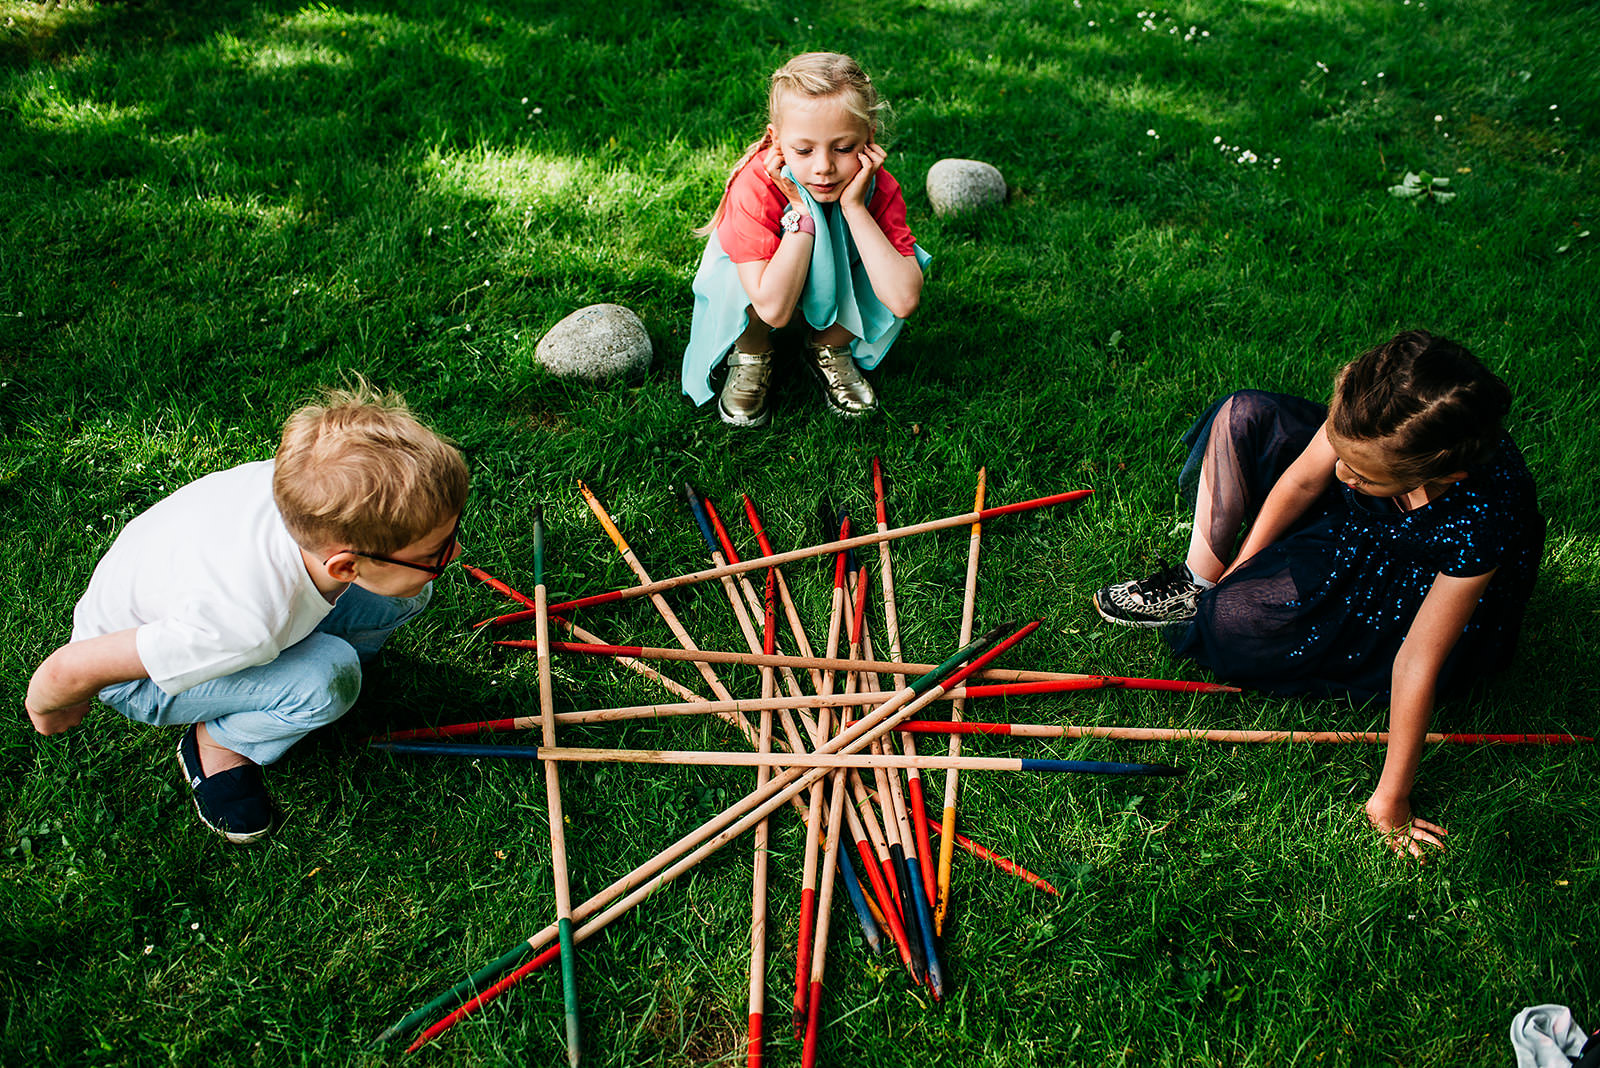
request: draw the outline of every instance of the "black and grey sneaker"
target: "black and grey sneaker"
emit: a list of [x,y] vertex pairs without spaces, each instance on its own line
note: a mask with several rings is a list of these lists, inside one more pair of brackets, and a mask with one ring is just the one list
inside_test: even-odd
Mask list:
[[1141,580],[1126,582],[1100,589],[1093,596],[1095,606],[1102,619],[1123,626],[1150,628],[1185,622],[1194,618],[1197,612],[1197,599],[1203,588],[1194,582],[1186,564],[1181,562],[1175,565],[1166,565],[1154,575]]
[[206,776],[203,772],[197,743],[197,727],[189,726],[177,746],[177,757],[184,776],[191,788],[197,813],[206,826],[236,845],[258,841],[272,830],[275,814],[273,804],[265,787],[260,767],[252,763]]

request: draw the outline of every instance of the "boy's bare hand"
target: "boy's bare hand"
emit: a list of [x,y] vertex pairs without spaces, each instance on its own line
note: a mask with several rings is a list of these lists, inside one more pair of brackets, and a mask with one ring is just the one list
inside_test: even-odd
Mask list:
[[25,709],[35,730],[42,735],[50,735],[62,733],[80,724],[91,706],[87,700],[78,703],[59,708],[36,711],[25,701]]
[[1365,811],[1370,824],[1385,836],[1391,849],[1403,856],[1410,856],[1424,863],[1427,855],[1424,844],[1443,850],[1445,846],[1443,838],[1449,834],[1446,828],[1414,816],[1408,799],[1389,800],[1374,794],[1367,803]]

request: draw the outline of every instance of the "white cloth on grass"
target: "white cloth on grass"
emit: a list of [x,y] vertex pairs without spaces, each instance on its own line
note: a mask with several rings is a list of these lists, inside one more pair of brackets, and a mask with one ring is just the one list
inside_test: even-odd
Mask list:
[[196,685],[274,660],[281,651],[309,636],[334,607],[313,584],[298,546],[285,526],[272,495],[273,461],[267,460],[216,472],[184,486],[129,522],[97,566],[86,591],[75,607],[72,641],[137,627],[136,650],[153,683],[171,697]]
[[1516,1054],[1517,1068],[1570,1068],[1573,1059],[1580,1054],[1587,1040],[1586,1032],[1576,1023],[1569,1008],[1553,1003],[1526,1008],[1517,1014],[1510,1026],[1510,1039]]

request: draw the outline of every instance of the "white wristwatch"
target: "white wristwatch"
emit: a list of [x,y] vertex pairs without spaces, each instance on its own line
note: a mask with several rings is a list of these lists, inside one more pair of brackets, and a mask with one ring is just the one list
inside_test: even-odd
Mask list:
[[815,223],[811,216],[796,205],[791,204],[780,218],[780,225],[784,233],[804,232],[815,236],[816,230]]

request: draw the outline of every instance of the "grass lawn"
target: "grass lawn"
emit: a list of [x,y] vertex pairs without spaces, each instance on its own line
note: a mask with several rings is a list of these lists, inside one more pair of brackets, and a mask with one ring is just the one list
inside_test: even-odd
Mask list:
[[[741,492],[756,499],[779,549],[818,541],[821,496],[871,519],[870,458],[883,457],[894,525],[968,511],[980,466],[993,504],[1091,486],[1087,503],[986,524],[976,623],[1044,620],[1012,666],[1199,679],[1154,637],[1101,625],[1088,594],[1180,552],[1188,535],[1173,484],[1182,430],[1213,397],[1244,385],[1324,397],[1337,365],[1399,329],[1421,325],[1464,341],[1513,385],[1512,427],[1538,480],[1551,534],[1516,667],[1438,711],[1439,730],[1596,733],[1599,537],[1600,7],[1571,0],[1283,0],[1143,6],[1130,0],[864,0],[860,3],[255,2],[0,0],[0,674],[15,713],[0,739],[0,1064],[542,1064],[562,1057],[561,982],[542,973],[417,1057],[364,1048],[382,1028],[554,918],[543,785],[536,766],[379,756],[360,743],[371,730],[524,714],[538,707],[533,661],[497,651],[466,624],[512,607],[457,572],[438,584],[431,613],[395,639],[347,720],[306,740],[268,775],[289,823],[263,848],[232,848],[200,827],[172,763],[175,732],[135,726],[103,707],[67,736],[34,736],[19,708],[32,668],[69,635],[72,608],[99,557],[126,520],[201,473],[271,455],[282,418],[316,389],[356,373],[400,392],[468,452],[475,486],[462,534],[472,561],[531,592],[531,515],[544,504],[553,600],[633,582],[574,488],[587,479],[655,576],[706,566],[680,487],[690,479],[735,519]],[[945,1003],[931,1005],[838,909],[825,1010],[825,1058],[859,1064],[1506,1065],[1508,1020],[1523,1006],[1557,1001],[1600,1028],[1600,756],[1592,749],[1434,748],[1422,762],[1416,805],[1452,831],[1449,851],[1421,867],[1391,858],[1360,814],[1382,759],[1377,748],[990,741],[965,752],[1182,763],[1186,779],[1129,781],[993,772],[962,776],[962,828],[1058,885],[1051,897],[958,853]],[[812,48],[852,52],[895,106],[888,166],[906,188],[912,228],[935,259],[919,313],[877,377],[885,410],[860,426],[829,419],[794,367],[784,368],[771,429],[735,434],[679,395],[699,238],[731,163],[762,128],[766,74]],[[579,967],[589,1064],[731,1063],[743,1060],[750,847],[743,839],[581,947]],[[563,771],[574,898],[582,901],[750,788],[749,771],[586,765]],[[1331,702],[1116,692],[1010,699],[973,710],[997,721],[1378,730],[1384,710]],[[647,376],[593,386],[550,378],[532,362],[536,340],[568,312],[597,301],[627,304],[648,324],[656,356]],[[895,544],[907,655],[936,661],[956,644],[968,535],[960,529]],[[803,832],[787,813],[774,826],[768,1057],[799,1062],[787,1025]],[[927,168],[945,156],[993,162],[1012,190],[1003,210],[939,220],[922,192]],[[660,691],[614,665],[557,659],[559,709],[659,701]],[[563,731],[572,744],[721,749],[736,744],[720,724],[682,719]],[[743,641],[717,588],[676,592],[672,604],[701,646],[737,649]],[[647,604],[588,611],[579,622],[610,640],[673,643]],[[789,571],[814,637],[824,629],[831,567],[820,560]],[[1449,181],[1418,198],[1390,195],[1408,172]],[[754,671],[725,672],[734,693],[755,694]]]

